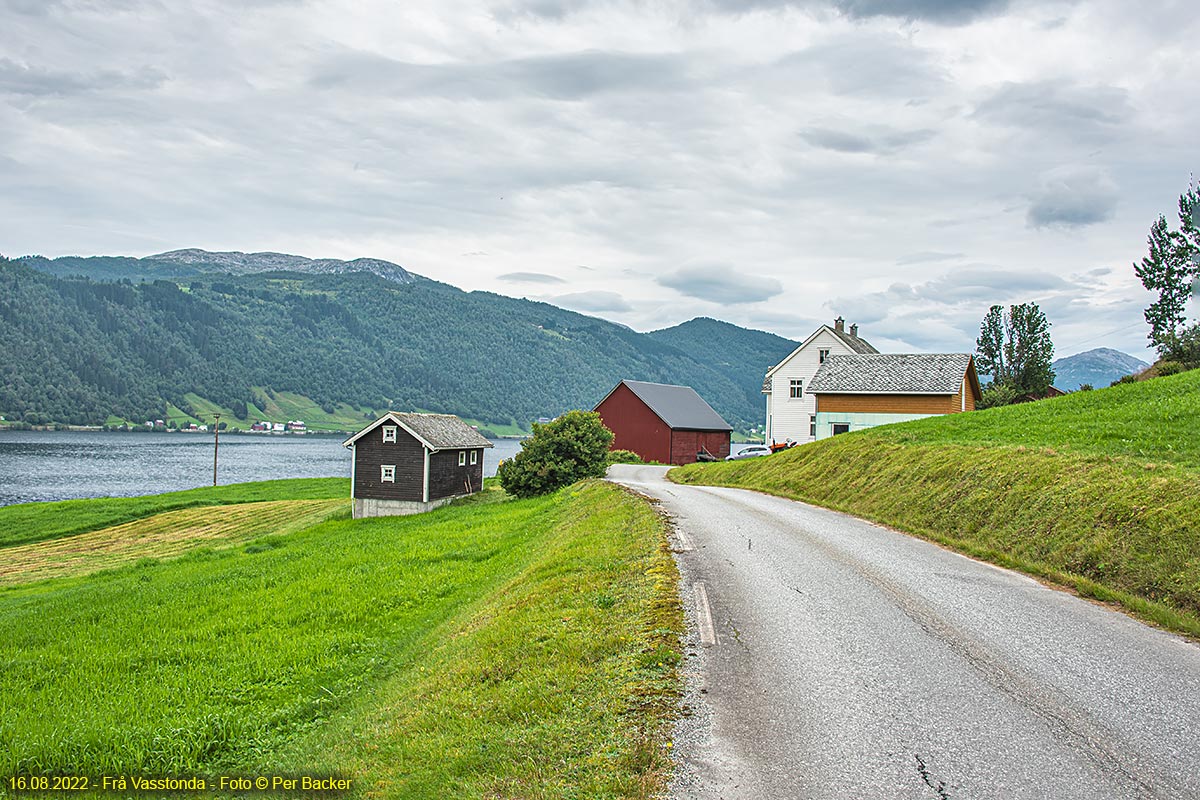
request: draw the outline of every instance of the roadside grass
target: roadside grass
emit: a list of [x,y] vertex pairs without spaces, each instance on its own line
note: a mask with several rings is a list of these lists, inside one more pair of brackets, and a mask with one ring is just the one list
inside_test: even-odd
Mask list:
[[[733,486],[758,490],[840,510],[925,537],[971,555],[1072,587],[1082,595],[1116,603],[1161,626],[1200,637],[1200,450],[1194,430],[1200,375],[1185,374],[1025,405],[898,424],[835,437],[760,459],[683,467],[669,472],[670,479],[683,483]],[[1042,431],[1049,446],[1027,446]]]
[[0,549],[81,534],[170,511],[190,507],[224,505],[279,500],[319,500],[348,498],[350,493],[349,480],[342,478],[306,478],[245,483],[203,488],[130,498],[107,498],[19,504],[0,507]]
[[0,665],[0,774],[123,774],[336,773],[352,778],[354,797],[654,797],[665,787],[682,623],[663,523],[647,503],[611,485],[594,481],[536,500],[500,501],[500,492],[415,517],[331,521],[284,536],[266,537],[269,546],[194,552],[170,562],[144,562],[83,578],[45,581],[0,592],[0,640],[6,643]]
[[[196,507],[166,512],[115,526],[67,537],[6,548],[0,561],[0,587],[45,579],[81,575],[125,566],[139,559],[163,559],[177,557],[198,546],[223,547],[248,541],[263,536],[284,534],[309,527],[337,515],[349,516],[350,500],[298,500],[245,503],[236,505]],[[276,543],[263,541],[252,546],[269,547]]]

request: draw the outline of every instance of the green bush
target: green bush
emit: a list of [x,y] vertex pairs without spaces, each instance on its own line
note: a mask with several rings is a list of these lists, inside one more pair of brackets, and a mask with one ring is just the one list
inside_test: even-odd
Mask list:
[[548,424],[533,424],[533,435],[522,443],[522,450],[514,457],[501,463],[497,471],[497,479],[508,494],[522,498],[546,494],[585,478],[602,476],[607,466],[608,450],[613,438],[613,433],[604,427],[597,412],[569,411]]
[[607,464],[646,464],[645,460],[635,452],[629,450],[617,449],[609,452],[607,456]]
[[982,392],[981,399],[976,405],[977,409],[984,409],[1009,405],[1013,403],[1017,396],[1017,391],[1013,386],[1007,383],[993,383]]
[[1128,384],[1135,383],[1138,381],[1134,375],[1126,375],[1112,382],[1109,387],[1116,386],[1122,384]]
[[1156,365],[1155,370],[1159,377],[1163,377],[1178,374],[1186,370],[1185,365],[1177,361],[1163,360]]

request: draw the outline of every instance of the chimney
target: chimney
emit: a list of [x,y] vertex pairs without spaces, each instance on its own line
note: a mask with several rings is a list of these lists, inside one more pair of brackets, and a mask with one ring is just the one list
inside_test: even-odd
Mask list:
[[852,324],[849,330],[851,337],[858,337],[858,328],[857,324]]
[[835,319],[835,330],[840,332],[844,332],[844,319],[840,316]]

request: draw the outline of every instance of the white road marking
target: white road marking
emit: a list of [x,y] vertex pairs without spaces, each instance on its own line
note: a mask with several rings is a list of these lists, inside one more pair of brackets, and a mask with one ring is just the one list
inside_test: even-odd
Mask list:
[[705,584],[697,581],[694,585],[694,591],[696,602],[697,620],[701,645],[707,647],[716,645],[716,636]]
[[694,550],[694,547],[689,537],[681,531],[677,529],[675,534],[679,544],[678,551],[683,552],[689,552]]

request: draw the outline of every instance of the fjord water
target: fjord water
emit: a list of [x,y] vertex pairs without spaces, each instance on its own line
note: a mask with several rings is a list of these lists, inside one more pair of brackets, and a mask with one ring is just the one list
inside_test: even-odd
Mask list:
[[[0,505],[29,502],[112,496],[135,496],[207,486],[212,484],[213,444],[212,434],[0,431]],[[218,471],[219,484],[287,478],[326,477],[350,477],[350,451],[342,447],[343,436],[272,436],[223,434],[220,441]],[[484,476],[493,476],[500,460],[514,455],[520,448],[519,440],[495,440],[495,447],[484,452]]]

